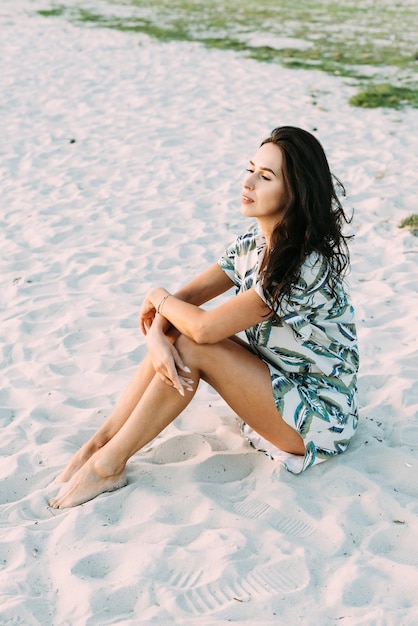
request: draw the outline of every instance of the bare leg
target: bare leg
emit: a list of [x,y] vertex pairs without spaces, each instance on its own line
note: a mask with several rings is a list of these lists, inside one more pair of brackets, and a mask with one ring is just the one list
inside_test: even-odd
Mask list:
[[[211,345],[199,345],[182,336],[176,344],[184,360],[192,370],[191,377],[194,381],[194,392],[201,377],[215,388],[237,414],[262,436],[281,449],[292,453],[303,454],[305,450],[303,441],[299,434],[284,422],[278,413],[274,402],[269,371],[266,365],[252,353],[235,342],[227,340]],[[70,481],[50,503],[55,508],[71,507],[93,498],[103,492],[118,488],[126,482],[125,467],[127,460],[137,451],[148,443],[179,415],[189,402],[193,395],[181,396],[176,391],[154,377],[129,417],[114,436],[87,461]]]
[[[132,413],[152,379],[154,375],[154,370],[150,359],[147,354],[144,359],[140,364],[124,392],[110,415],[98,430],[94,434],[76,453],[61,473],[56,477],[54,482],[57,484],[68,482],[72,477],[92,455],[107,443],[119,430]],[[237,337],[232,337],[230,339],[250,351],[249,345],[244,341]],[[173,343],[178,337],[178,333],[172,329],[166,335]]]
[[118,431],[128,418],[139,401],[154,376],[154,372],[149,355],[147,355],[138,367],[130,382],[110,415],[95,434],[88,440],[72,458],[66,467],[55,479],[55,483],[63,483],[68,481],[92,455],[110,440]]
[[170,423],[178,416],[191,400],[198,386],[198,376],[191,374],[195,382],[193,392],[181,397],[178,391],[161,381],[159,377],[155,375],[129,417],[109,441],[92,455],[71,478],[70,482],[64,485],[56,497],[50,500],[50,505],[55,508],[65,508],[78,505],[97,496],[101,493],[118,489],[126,484],[125,464],[128,459],[133,454],[152,440]]
[[282,419],[275,405],[272,389],[270,372],[268,368],[248,347],[244,342],[239,342],[226,340],[214,345],[198,345],[182,336],[181,343],[187,343],[187,358],[191,365],[195,362],[199,363],[200,377],[211,385],[237,414],[256,431],[267,440],[283,451],[301,455],[305,454],[305,447],[302,437]]

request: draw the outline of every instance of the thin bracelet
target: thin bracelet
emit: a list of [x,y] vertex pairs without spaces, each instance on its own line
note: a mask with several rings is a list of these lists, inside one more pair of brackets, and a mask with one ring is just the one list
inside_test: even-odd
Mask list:
[[166,294],[161,300],[157,307],[157,314],[161,314],[162,308],[166,300],[171,294]]

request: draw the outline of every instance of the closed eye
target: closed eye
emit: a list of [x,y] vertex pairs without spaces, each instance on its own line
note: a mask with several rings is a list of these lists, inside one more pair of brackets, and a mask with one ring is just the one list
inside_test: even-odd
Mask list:
[[[262,174],[260,174],[260,177],[267,181],[269,181],[272,179]],[[250,168],[247,168],[246,171],[250,173],[254,173],[255,170]]]

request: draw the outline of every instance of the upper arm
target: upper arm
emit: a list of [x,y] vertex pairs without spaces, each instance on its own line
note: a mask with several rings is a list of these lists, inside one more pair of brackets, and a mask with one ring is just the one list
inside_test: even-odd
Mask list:
[[235,285],[233,282],[216,262],[206,270],[175,293],[175,296],[181,300],[198,306],[208,301],[225,292]]

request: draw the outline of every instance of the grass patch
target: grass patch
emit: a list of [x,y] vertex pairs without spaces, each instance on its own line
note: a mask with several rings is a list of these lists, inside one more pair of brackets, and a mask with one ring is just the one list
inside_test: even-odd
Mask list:
[[[39,12],[46,17],[64,15],[74,22],[126,31],[143,33],[160,41],[183,40],[199,42],[209,47],[234,50],[256,60],[267,62],[277,62],[292,68],[318,69],[331,74],[350,77],[359,81],[367,79],[371,88],[381,95],[374,99],[368,87],[351,100],[354,106],[398,106],[401,102],[417,107],[418,79],[418,11],[415,0],[379,0],[378,4],[371,0],[213,0],[99,0],[95,0],[95,12],[85,9],[83,0],[76,0],[65,6],[61,5]],[[397,86],[389,86],[395,76]],[[371,105],[372,100],[380,103]]]
[[42,10],[38,10],[38,14],[45,17],[55,17],[64,15],[65,11],[65,7],[60,6],[60,7],[51,8],[51,9]]
[[380,107],[393,108],[399,108],[403,105],[408,104],[418,108],[418,90],[395,86],[386,83],[384,84],[377,84],[368,86],[350,99],[350,104],[360,107],[367,108],[376,108]]
[[406,218],[399,223],[399,228],[405,228],[409,229],[414,236],[418,236],[418,214],[412,214]]

